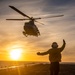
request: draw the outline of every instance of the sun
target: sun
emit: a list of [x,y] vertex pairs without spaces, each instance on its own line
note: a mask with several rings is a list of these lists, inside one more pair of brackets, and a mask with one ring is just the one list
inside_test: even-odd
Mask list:
[[19,60],[22,54],[22,49],[20,48],[14,48],[16,49],[12,49],[10,52],[10,58],[13,60]]

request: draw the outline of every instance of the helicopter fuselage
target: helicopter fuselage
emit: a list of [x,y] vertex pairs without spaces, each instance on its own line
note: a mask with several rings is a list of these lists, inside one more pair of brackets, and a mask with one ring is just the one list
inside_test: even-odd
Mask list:
[[23,28],[24,28],[23,34],[27,36],[28,35],[39,36],[40,34],[40,33],[37,27],[34,23],[34,21],[30,21],[25,23]]

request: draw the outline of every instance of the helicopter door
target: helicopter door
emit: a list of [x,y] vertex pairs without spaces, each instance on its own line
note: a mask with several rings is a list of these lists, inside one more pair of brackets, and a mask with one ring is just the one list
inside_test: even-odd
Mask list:
[[31,26],[29,22],[26,22],[24,26],[24,30],[25,30],[27,34],[32,34],[33,33],[33,29],[32,24]]

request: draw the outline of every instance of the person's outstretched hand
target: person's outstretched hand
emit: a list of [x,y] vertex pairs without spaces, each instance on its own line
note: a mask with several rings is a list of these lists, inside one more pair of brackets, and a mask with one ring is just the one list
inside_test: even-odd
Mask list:
[[63,38],[63,42],[66,44],[65,40]]
[[40,52],[37,52],[37,55],[40,55]]

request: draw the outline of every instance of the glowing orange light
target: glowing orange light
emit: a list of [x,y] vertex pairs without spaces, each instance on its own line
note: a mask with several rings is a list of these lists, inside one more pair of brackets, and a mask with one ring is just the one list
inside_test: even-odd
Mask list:
[[11,59],[16,60],[20,59],[20,58],[22,54],[22,49],[20,48],[15,48],[17,49],[13,49],[10,51],[10,55]]

